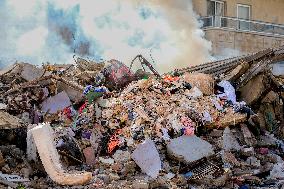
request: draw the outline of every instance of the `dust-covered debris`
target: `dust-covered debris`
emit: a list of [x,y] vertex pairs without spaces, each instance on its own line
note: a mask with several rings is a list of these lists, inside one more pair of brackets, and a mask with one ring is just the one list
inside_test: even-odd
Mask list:
[[134,72],[123,63],[115,60],[102,63],[98,63],[78,58],[75,65],[56,65],[48,64],[38,67],[25,63],[18,63],[0,72],[1,83],[0,88],[1,103],[0,120],[0,173],[4,176],[0,184],[15,187],[19,185],[6,179],[4,175],[16,175],[27,180],[19,184],[29,188],[61,188],[61,185],[81,185],[73,187],[84,188],[186,188],[190,187],[217,188],[228,188],[248,186],[257,188],[262,187],[280,187],[283,182],[283,154],[284,150],[283,113],[283,77],[273,75],[269,68],[272,63],[281,60],[278,48],[254,54],[173,71],[161,76],[154,69],[152,73],[141,70]]

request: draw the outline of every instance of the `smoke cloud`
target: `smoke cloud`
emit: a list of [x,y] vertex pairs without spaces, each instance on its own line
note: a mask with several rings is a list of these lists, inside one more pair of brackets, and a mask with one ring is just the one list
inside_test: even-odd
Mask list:
[[4,65],[13,63],[17,60],[38,64],[45,62],[58,63],[74,63],[72,58],[74,54],[97,61],[107,60],[112,58],[120,60],[127,64],[138,54],[141,54],[149,60],[155,59],[154,66],[161,72],[166,72],[175,69],[203,63],[209,60],[210,56],[211,44],[203,38],[203,33],[193,11],[191,2],[187,0],[151,0],[146,2],[139,0],[128,1],[116,0],[28,0],[21,1],[15,0],[2,0],[0,3],[0,20],[2,24],[2,29],[0,33],[0,65]]

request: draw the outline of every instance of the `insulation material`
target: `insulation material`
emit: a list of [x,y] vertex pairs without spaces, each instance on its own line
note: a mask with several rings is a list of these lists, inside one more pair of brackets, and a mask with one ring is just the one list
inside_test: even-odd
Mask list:
[[30,130],[31,134],[33,138],[43,165],[47,173],[53,181],[61,185],[82,185],[89,182],[92,178],[92,173],[88,172],[81,172],[69,174],[64,171],[60,162],[59,155],[54,144],[54,140],[53,131],[49,124],[40,124]]

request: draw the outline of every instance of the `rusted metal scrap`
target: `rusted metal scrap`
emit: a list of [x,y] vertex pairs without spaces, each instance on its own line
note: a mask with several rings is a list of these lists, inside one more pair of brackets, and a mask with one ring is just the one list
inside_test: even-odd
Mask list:
[[148,60],[141,55],[137,55],[131,62],[130,69],[131,69],[135,60],[138,59],[140,61],[141,65],[142,66],[144,71],[145,71],[144,65],[145,66],[147,66],[152,72],[156,77],[161,77],[157,70],[156,70]]

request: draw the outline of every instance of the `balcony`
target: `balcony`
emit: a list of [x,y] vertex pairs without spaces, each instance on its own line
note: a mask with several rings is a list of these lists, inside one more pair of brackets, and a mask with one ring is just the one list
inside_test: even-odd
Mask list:
[[280,25],[269,23],[254,21],[246,20],[235,18],[230,17],[214,16],[210,16],[206,17],[202,17],[201,20],[203,24],[202,28],[205,29],[214,28],[218,28],[236,31],[240,31],[257,33],[267,35],[279,36],[284,37],[284,25]]

